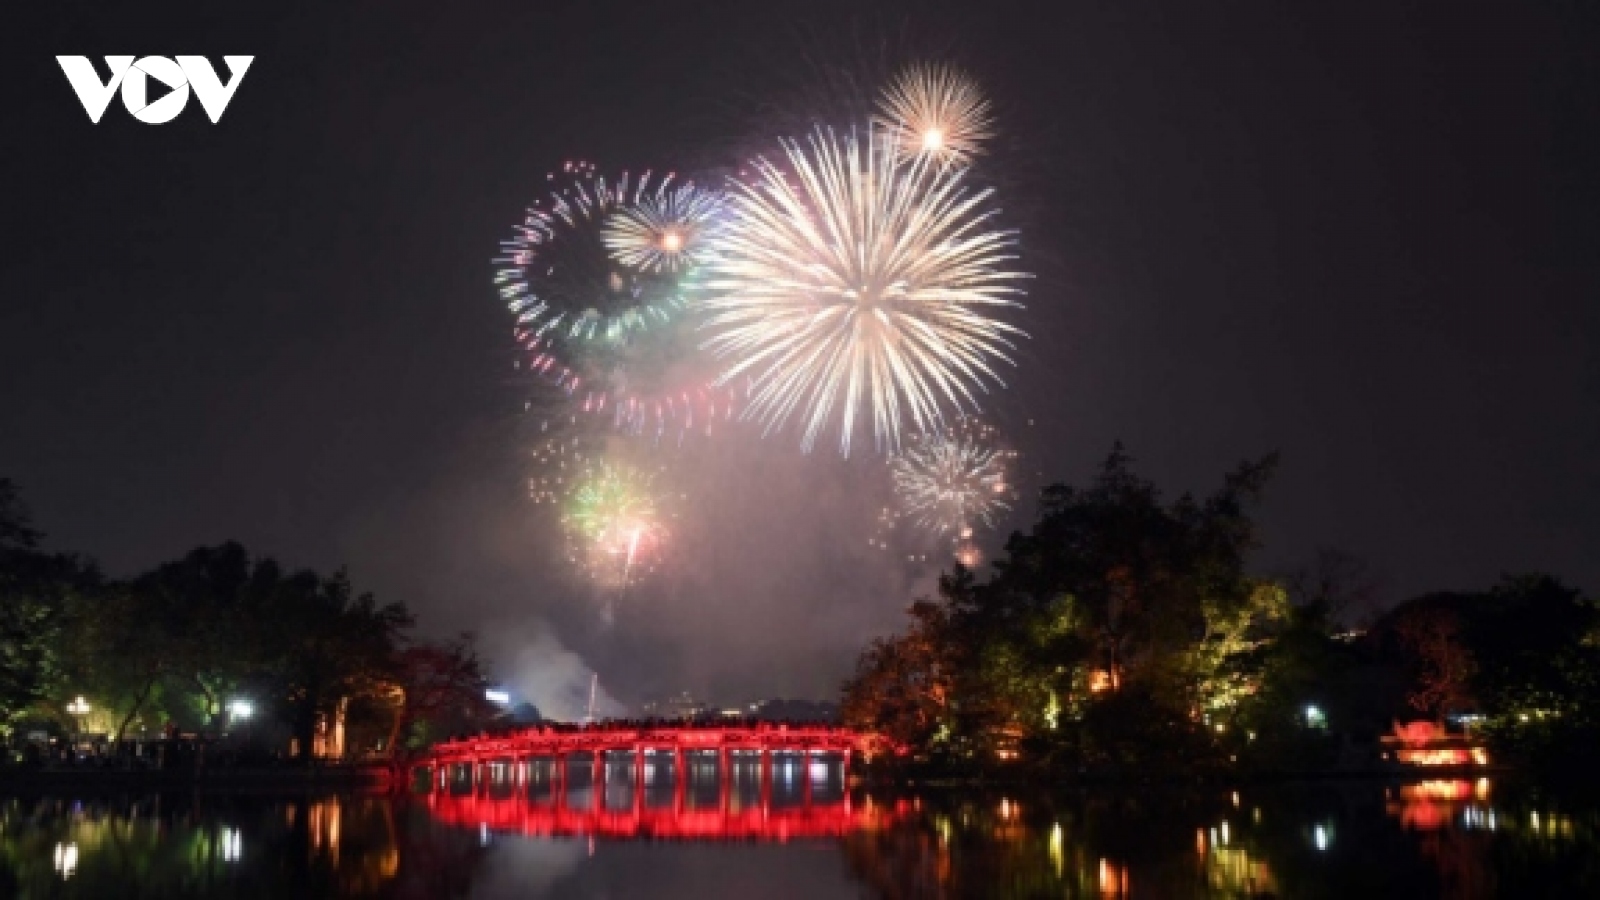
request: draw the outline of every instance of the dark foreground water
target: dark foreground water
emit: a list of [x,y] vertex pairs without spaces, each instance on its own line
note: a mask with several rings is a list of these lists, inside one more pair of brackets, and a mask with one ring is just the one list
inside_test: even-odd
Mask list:
[[574,766],[566,789],[554,792],[548,782],[476,795],[470,791],[406,798],[352,795],[292,798],[206,793],[0,797],[0,897],[208,898],[212,897],[605,898],[1052,897],[1600,897],[1600,813],[1561,794],[1485,779],[1195,790],[1091,790],[1050,797],[1039,791],[933,792],[895,796],[844,791],[835,773],[819,771],[809,785],[796,768],[780,772],[766,789],[748,771],[721,785],[712,769],[675,784],[670,772],[650,772],[641,792],[624,765],[597,792],[588,773]]

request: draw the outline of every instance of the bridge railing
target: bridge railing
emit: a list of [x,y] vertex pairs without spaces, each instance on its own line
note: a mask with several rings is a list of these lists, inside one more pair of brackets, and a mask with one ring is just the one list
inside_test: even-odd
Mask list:
[[636,722],[627,720],[576,726],[549,723],[494,735],[487,734],[440,743],[412,770],[417,784],[426,778],[430,791],[448,785],[452,769],[467,769],[465,776],[475,790],[497,779],[524,786],[530,777],[532,760],[553,759],[556,777],[564,782],[568,755],[587,753],[603,763],[606,753],[631,753],[642,780],[647,755],[671,756],[676,770],[683,771],[686,753],[716,752],[721,771],[725,772],[735,754],[758,755],[763,781],[770,779],[772,761],[775,754],[838,755],[846,772],[851,758],[869,744],[871,740],[848,728],[823,724],[760,723],[726,724]]

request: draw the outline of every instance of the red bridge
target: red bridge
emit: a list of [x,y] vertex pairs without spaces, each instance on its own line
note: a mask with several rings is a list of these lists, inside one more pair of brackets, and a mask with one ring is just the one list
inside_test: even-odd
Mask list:
[[509,785],[526,785],[533,760],[553,760],[557,779],[563,779],[568,756],[582,753],[602,760],[610,753],[630,753],[642,776],[647,756],[672,757],[676,771],[684,771],[685,754],[716,754],[721,772],[726,772],[732,756],[759,757],[763,780],[770,778],[773,755],[783,753],[810,756],[837,756],[846,771],[852,753],[872,751],[873,739],[846,728],[823,725],[809,726],[774,723],[759,723],[742,726],[682,724],[643,725],[607,724],[580,726],[534,726],[506,736],[473,738],[436,744],[425,762],[414,769],[419,785],[425,772],[430,791],[464,779],[477,789],[497,782]]
[[[747,725],[636,725],[616,723],[593,726],[541,726],[503,736],[483,737],[437,744],[425,762],[414,769],[415,786],[429,794],[428,804],[435,817],[448,823],[532,835],[592,834],[611,837],[770,838],[837,836],[880,825],[893,813],[870,802],[853,808],[844,782],[852,754],[871,752],[873,741],[844,728],[763,723]],[[670,801],[646,803],[646,785],[665,785],[670,770]],[[773,803],[774,762],[782,766],[788,803]],[[687,791],[697,769],[703,779],[715,774],[714,800],[703,790]],[[568,758],[577,758],[587,775],[568,779]]]
[[831,725],[792,725],[777,721],[745,725],[655,724],[648,725],[608,724],[594,725],[539,725],[500,737],[480,737],[437,744],[419,769],[442,769],[448,765],[469,765],[478,771],[491,764],[520,765],[532,759],[552,759],[562,766],[570,754],[630,753],[641,766],[647,754],[678,756],[687,753],[715,753],[723,766],[731,754],[757,754],[768,768],[774,753],[838,754],[848,766],[851,753],[871,753],[876,738]]

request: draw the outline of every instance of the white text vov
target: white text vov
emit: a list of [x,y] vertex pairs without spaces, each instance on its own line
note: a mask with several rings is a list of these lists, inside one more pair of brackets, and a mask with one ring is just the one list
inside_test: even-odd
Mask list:
[[[110,75],[109,81],[102,82],[91,61],[85,56],[56,56],[58,62],[92,122],[99,123],[114,93],[120,89],[124,106],[135,119],[150,124],[166,123],[176,117],[186,105],[191,88],[212,122],[218,122],[253,60],[254,56],[223,56],[231,79],[224,85],[205,56],[147,56],[136,59],[131,56],[104,56]],[[167,87],[169,92],[153,101],[148,101],[148,83],[152,79]]]

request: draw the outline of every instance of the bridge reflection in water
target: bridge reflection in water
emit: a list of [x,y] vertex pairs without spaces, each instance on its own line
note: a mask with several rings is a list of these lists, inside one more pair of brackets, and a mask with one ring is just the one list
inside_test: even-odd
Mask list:
[[435,819],[453,825],[533,836],[597,836],[618,838],[768,840],[832,837],[888,826],[894,810],[871,802],[853,803],[845,784],[845,761],[840,755],[799,752],[764,754],[734,752],[720,758],[712,753],[596,752],[563,760],[534,758],[515,761],[449,764],[436,786],[428,790],[427,804]]

